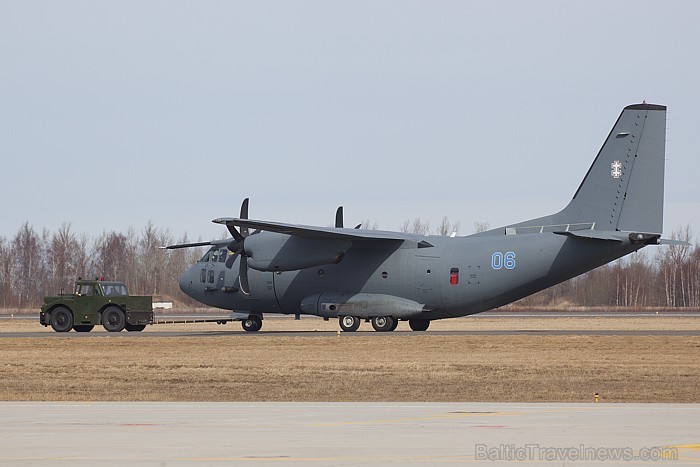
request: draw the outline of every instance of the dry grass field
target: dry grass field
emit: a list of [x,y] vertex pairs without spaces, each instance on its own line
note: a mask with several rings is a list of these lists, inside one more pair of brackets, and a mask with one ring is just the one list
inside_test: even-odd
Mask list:
[[[685,336],[505,335],[448,335],[402,332],[386,335],[365,334],[336,336],[337,322],[317,319],[267,319],[263,330],[334,331],[330,334],[309,332],[299,336],[273,334],[244,335],[237,322],[226,325],[198,324],[152,327],[145,331],[186,330],[215,334],[186,337],[115,337],[101,331],[99,338],[72,338],[57,336],[46,328],[47,337],[5,337],[0,340],[0,400],[137,401],[550,401],[571,402],[592,401],[595,391],[607,402],[700,402],[700,337]],[[666,318],[662,316],[637,318],[467,318],[433,323],[430,330],[630,330],[700,329],[700,318]],[[0,333],[44,330],[37,322],[0,321]],[[363,323],[361,330],[371,330],[371,325]],[[398,331],[408,329],[403,322]]]

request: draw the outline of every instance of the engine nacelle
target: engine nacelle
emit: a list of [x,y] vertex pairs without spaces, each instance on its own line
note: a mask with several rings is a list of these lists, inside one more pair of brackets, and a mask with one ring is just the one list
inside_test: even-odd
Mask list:
[[424,305],[406,298],[383,294],[327,292],[308,296],[301,301],[301,310],[306,313],[317,315],[323,317],[354,316],[361,318],[369,318],[379,316],[391,316],[397,318],[405,318],[414,317],[426,311],[431,311]]
[[245,240],[244,247],[245,253],[248,258],[248,266],[259,271],[291,271],[329,264],[336,264],[341,261],[345,253],[352,245],[351,240],[341,239],[317,239],[266,232],[262,235],[256,234],[248,236]]

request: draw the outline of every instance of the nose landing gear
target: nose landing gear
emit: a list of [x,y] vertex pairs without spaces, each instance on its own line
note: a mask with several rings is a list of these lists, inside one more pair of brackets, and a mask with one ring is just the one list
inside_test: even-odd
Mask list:
[[260,330],[262,326],[262,319],[260,316],[250,314],[247,319],[242,320],[242,328],[247,332],[256,332]]

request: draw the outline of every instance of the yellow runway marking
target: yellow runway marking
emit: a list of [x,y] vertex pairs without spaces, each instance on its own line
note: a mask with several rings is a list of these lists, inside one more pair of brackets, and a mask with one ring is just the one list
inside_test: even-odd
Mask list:
[[700,450],[700,443],[698,444],[693,444],[679,445],[669,446],[669,448],[673,448],[685,450]]

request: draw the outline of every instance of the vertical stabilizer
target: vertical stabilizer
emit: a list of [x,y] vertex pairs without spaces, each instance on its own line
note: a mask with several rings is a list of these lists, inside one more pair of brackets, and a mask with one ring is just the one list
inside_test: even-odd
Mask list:
[[665,151],[666,106],[643,103],[625,107],[599,152],[585,177],[568,206],[559,213],[510,226],[515,227],[562,224],[594,224],[595,230],[661,233],[663,224],[664,169]]

